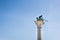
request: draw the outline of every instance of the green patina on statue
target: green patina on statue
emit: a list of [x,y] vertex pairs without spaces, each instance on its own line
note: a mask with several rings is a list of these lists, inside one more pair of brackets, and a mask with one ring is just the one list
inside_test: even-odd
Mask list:
[[37,21],[44,21],[43,17],[42,16],[42,15],[38,17],[36,17]]

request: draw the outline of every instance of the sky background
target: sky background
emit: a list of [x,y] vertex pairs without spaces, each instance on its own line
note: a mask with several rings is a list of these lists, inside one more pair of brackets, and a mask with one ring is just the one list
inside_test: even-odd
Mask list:
[[35,24],[34,23],[35,17],[36,17],[42,14],[44,18],[44,19],[48,20],[48,22],[44,22],[46,23],[42,26],[42,40],[60,40],[60,0],[0,0],[0,40],[37,40],[37,29]]

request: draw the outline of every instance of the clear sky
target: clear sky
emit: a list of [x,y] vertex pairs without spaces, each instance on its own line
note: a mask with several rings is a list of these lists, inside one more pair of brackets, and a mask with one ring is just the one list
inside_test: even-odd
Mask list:
[[49,21],[44,24],[46,25],[43,25],[42,32],[42,39],[45,40],[60,40],[60,0],[0,0],[0,40],[37,40],[37,29],[35,24],[34,23],[35,17],[41,15],[42,14],[44,18],[45,19]]

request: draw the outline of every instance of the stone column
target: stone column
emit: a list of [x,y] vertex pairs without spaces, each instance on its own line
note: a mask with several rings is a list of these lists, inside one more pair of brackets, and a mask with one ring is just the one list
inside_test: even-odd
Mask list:
[[38,30],[37,36],[38,36],[37,40],[42,40],[41,37],[41,27],[37,27],[37,32]]

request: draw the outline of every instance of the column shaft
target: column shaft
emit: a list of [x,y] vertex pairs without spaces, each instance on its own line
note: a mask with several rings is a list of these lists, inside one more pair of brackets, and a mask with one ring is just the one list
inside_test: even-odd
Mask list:
[[41,27],[38,27],[38,31],[37,29],[38,33],[38,40],[41,40]]

